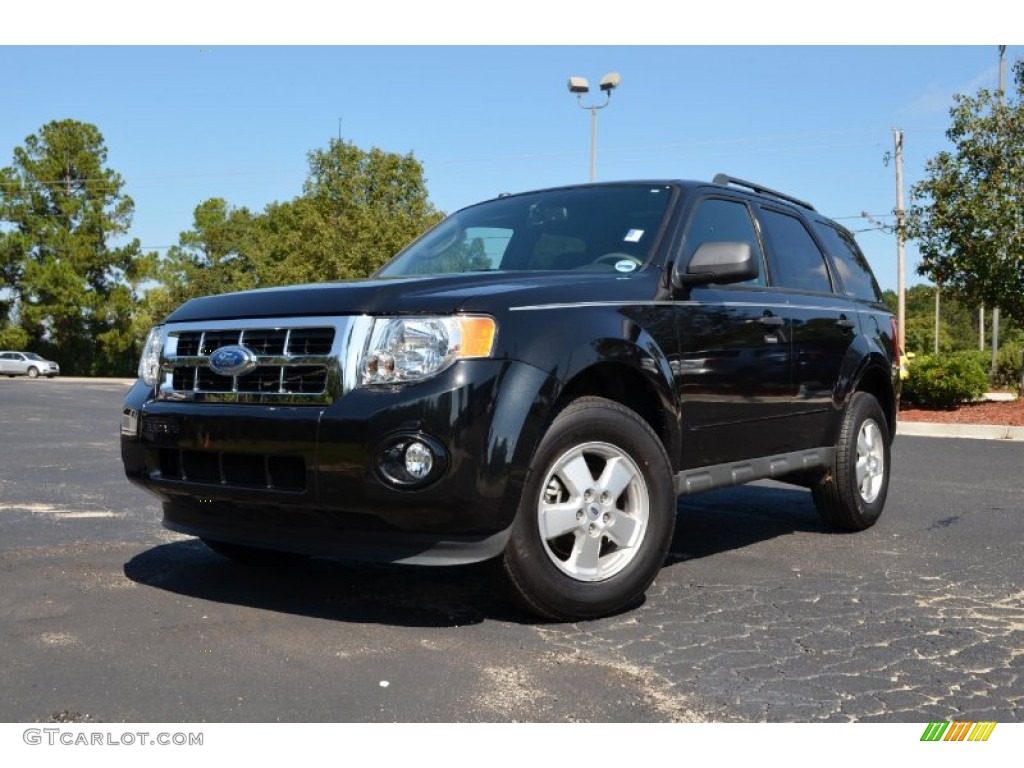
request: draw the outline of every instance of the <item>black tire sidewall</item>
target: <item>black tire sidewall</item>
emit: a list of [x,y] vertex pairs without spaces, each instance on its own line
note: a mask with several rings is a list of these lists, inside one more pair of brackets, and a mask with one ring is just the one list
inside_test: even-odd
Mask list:
[[[891,442],[888,435],[887,423],[880,406],[873,396],[858,392],[851,404],[846,434],[847,443],[844,454],[846,465],[840,468],[840,494],[845,497],[853,512],[859,527],[866,528],[874,524],[882,513],[886,500],[891,471]],[[883,484],[877,497],[871,502],[865,502],[859,491],[856,478],[857,440],[863,425],[868,419],[875,422],[881,435],[884,460],[884,475]]]
[[[555,418],[535,452],[505,556],[505,568],[516,589],[529,603],[532,610],[555,619],[592,618],[617,611],[636,601],[657,575],[670,544],[675,520],[675,497],[670,463],[662,445],[648,425],[635,413],[614,402],[598,398],[584,398],[571,404]],[[549,557],[539,531],[537,504],[554,462],[573,447],[590,442],[606,442],[632,458],[644,476],[650,503],[647,526],[639,552],[623,570],[604,580],[595,582],[579,581],[558,569]]]

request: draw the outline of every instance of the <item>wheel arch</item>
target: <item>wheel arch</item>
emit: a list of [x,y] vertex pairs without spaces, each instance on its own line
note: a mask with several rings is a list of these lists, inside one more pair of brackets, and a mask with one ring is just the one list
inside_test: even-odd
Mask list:
[[675,401],[669,386],[662,377],[652,376],[643,368],[618,360],[601,360],[577,372],[559,391],[552,414],[556,414],[578,398],[590,396],[602,397],[623,405],[638,414],[651,428],[662,443],[674,468],[677,468],[680,449],[680,432]]
[[848,397],[852,397],[854,392],[864,392],[873,396],[879,404],[886,419],[890,443],[895,436],[897,417],[898,401],[890,372],[884,362],[871,357],[855,378]]

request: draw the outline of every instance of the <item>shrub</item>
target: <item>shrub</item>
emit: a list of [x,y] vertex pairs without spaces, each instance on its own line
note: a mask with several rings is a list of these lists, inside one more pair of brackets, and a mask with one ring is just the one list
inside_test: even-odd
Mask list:
[[993,386],[1004,387],[1019,391],[1022,371],[1022,348],[1014,343],[1008,343],[1001,347],[997,355],[996,366],[993,378]]
[[18,326],[12,325],[0,325],[0,349],[11,350],[22,350],[26,348],[30,341],[30,337],[28,333]]
[[983,350],[974,349],[959,351],[957,354],[970,357],[977,362],[984,372],[989,373],[991,369],[991,350],[987,347]]
[[910,377],[903,385],[903,397],[908,403],[943,408],[977,400],[986,392],[989,383],[987,372],[979,360],[979,355],[973,352],[962,352],[948,355],[930,356],[919,356],[911,364]]

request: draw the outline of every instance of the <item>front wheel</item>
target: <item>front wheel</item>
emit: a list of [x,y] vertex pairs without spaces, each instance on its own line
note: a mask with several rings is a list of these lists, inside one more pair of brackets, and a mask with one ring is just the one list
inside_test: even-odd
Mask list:
[[620,610],[639,600],[659,571],[670,545],[675,521],[675,499],[671,465],[661,442],[648,424],[634,412],[614,402],[590,396],[571,403],[553,421],[535,453],[524,488],[512,534],[502,560],[502,572],[514,598],[528,611],[549,619],[568,621],[601,617]]
[[28,368],[27,374],[29,378],[33,379],[38,378],[39,372],[37,368],[33,366]]
[[891,453],[887,422],[879,404],[873,396],[864,392],[855,392],[852,397],[843,416],[832,466],[812,488],[812,496],[818,511],[824,522],[840,530],[859,531],[870,527],[879,519],[886,500],[891,464]]

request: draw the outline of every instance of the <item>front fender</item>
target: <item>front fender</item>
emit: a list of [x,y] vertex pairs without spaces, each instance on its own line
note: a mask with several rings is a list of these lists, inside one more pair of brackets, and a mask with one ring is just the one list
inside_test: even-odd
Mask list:
[[638,412],[660,436],[674,464],[679,455],[680,435],[680,415],[672,371],[672,358],[678,354],[678,338],[671,305],[656,304],[630,307],[613,307],[605,306],[554,310],[536,313],[533,325],[542,324],[530,341],[518,348],[523,357],[546,372],[554,383],[553,399],[563,402],[585,395],[599,395],[613,399]]

